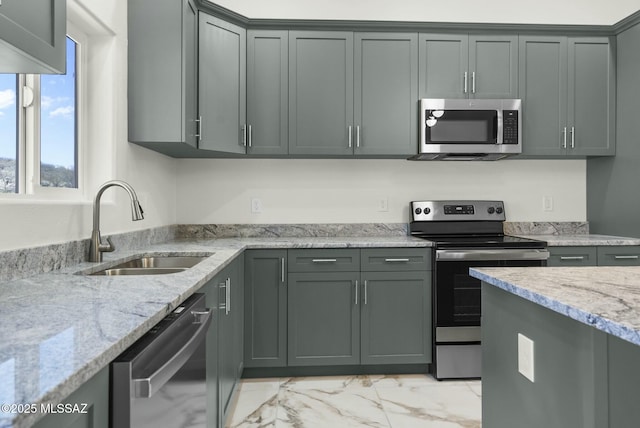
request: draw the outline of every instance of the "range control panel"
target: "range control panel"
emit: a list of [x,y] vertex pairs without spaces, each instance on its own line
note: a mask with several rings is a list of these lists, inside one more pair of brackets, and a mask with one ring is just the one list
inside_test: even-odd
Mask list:
[[503,201],[414,201],[410,203],[411,217],[411,221],[505,221],[504,205]]

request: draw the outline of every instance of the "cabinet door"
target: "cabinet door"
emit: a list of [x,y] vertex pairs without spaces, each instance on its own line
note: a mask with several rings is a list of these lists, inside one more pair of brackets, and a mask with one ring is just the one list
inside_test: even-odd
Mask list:
[[254,155],[286,155],[288,151],[288,31],[250,30],[247,35],[247,102],[248,144],[247,153]]
[[469,36],[469,96],[473,98],[517,98],[518,90],[518,36]]
[[207,360],[206,364],[207,404],[207,426],[211,427],[215,427],[219,426],[219,386],[218,382],[219,362],[218,353],[219,355],[218,335],[219,325],[224,312],[219,309],[219,284],[224,282],[220,275],[212,279],[199,291],[205,294],[206,307],[212,310],[212,322],[208,331],[206,341],[206,356]]
[[245,336],[244,355],[245,367],[286,367],[287,328],[286,323],[287,315],[286,250],[248,250],[245,256]]
[[35,424],[34,428],[109,428],[109,367],[105,367],[93,377],[81,386],[66,399],[63,403],[74,405],[79,405],[86,404],[87,406],[84,413],[63,413],[49,414]]
[[416,272],[367,272],[362,274],[361,311],[361,364],[419,364],[431,362],[431,347],[432,321],[430,271]]
[[66,68],[66,0],[5,0],[0,2],[0,68],[0,73],[64,73]]
[[613,155],[615,151],[615,71],[613,53],[609,38],[569,38],[569,84],[568,93],[569,97],[568,124],[570,128],[570,146],[572,154],[587,155]]
[[355,33],[355,117],[354,154],[359,155],[398,155],[407,156],[417,153],[417,85],[418,59],[417,34],[373,33]]
[[288,280],[288,366],[352,365],[360,363],[360,321],[357,291],[359,272],[341,272],[339,273],[289,273]]
[[468,60],[468,35],[428,34],[420,34],[419,49],[419,90],[420,98],[467,98],[469,89]]
[[232,407],[234,390],[236,386],[237,374],[236,351],[234,345],[237,332],[234,320],[234,311],[236,308],[235,294],[234,292],[236,275],[234,271],[235,267],[232,263],[224,269],[216,278],[218,278],[219,304],[220,311],[218,331],[218,359],[219,411],[221,423],[219,426],[223,426]]
[[353,32],[308,32],[290,31],[289,39],[289,153],[293,155],[353,155]]
[[[152,143],[145,146],[169,151],[169,142],[174,153],[179,153],[185,143],[193,147],[197,146],[197,40],[198,17],[196,5],[190,0],[184,0],[180,2],[165,0],[133,0],[128,2],[128,127],[129,141],[137,143]],[[154,18],[149,20],[149,11],[153,7]]]
[[519,94],[523,101],[522,113],[523,117],[523,145],[522,154],[527,155],[548,155],[552,156],[565,155],[568,135],[567,124],[567,39],[563,37],[531,36],[522,36],[520,40],[519,57]]
[[242,28],[201,12],[199,18],[199,114],[201,118],[199,148],[209,150],[232,153],[245,153],[246,135],[246,31]]
[[597,254],[596,247],[580,246],[575,246],[573,247],[549,247],[550,257],[547,262],[547,266],[597,266]]

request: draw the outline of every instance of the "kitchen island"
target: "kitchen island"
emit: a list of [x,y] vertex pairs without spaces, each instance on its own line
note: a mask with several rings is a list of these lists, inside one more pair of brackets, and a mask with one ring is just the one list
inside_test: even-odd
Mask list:
[[540,268],[493,268],[471,269],[471,275],[482,280],[483,400],[483,426],[494,428],[582,427],[617,428],[639,426],[640,408],[637,404],[640,390],[640,373],[635,366],[640,359],[640,267],[544,267]]

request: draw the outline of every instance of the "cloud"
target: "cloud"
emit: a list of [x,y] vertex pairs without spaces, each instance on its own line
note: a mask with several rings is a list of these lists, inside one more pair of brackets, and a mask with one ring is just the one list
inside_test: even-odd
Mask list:
[[7,90],[0,91],[0,109],[3,109],[9,107],[15,106],[16,99],[16,95],[14,90],[12,89],[5,89]]
[[51,117],[59,117],[57,116],[66,117],[72,117],[74,112],[74,107],[72,106],[64,106],[66,107],[61,107],[57,108],[49,113],[50,118]]

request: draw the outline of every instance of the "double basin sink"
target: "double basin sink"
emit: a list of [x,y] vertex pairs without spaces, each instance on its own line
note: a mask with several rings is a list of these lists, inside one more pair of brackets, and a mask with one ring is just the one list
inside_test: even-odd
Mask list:
[[149,256],[141,257],[118,264],[95,272],[85,273],[86,275],[99,276],[143,275],[151,275],[168,274],[182,272],[194,266],[209,257],[211,254],[204,256]]

